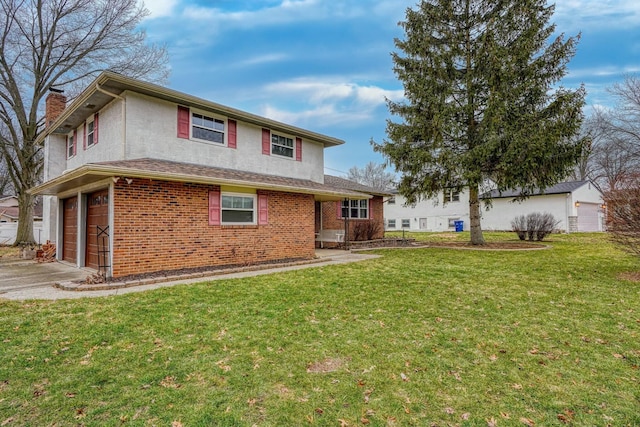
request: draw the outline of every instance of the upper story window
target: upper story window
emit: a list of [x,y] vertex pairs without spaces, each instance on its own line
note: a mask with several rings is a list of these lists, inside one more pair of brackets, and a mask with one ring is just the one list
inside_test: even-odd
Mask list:
[[391,205],[395,205],[396,203],[396,201],[395,196],[391,196],[388,200],[388,204]]
[[264,128],[262,130],[262,155],[273,155],[293,159],[300,162],[302,161],[302,139],[299,137],[293,137],[286,135],[272,133],[270,129]]
[[67,154],[67,158],[71,158],[71,157],[75,156],[76,152],[77,139],[76,137],[77,133],[74,131],[67,135],[67,150],[66,148]]
[[217,117],[210,113],[199,111],[191,111],[188,107],[180,106],[177,107],[177,137],[184,139],[191,139],[215,144],[225,146],[229,148],[237,149],[237,122],[229,118]]
[[460,201],[460,194],[458,191],[446,189],[444,191],[444,201],[445,203],[452,202],[456,202]]
[[192,113],[191,134],[194,139],[198,139],[220,144],[224,144],[225,123],[223,120],[194,112]]
[[341,212],[342,218],[347,217],[353,219],[367,219],[369,210],[368,206],[368,202],[367,198],[362,200],[350,200],[342,201],[341,206]]
[[98,122],[99,116],[97,112],[90,118],[85,122],[84,133],[84,149],[92,146],[98,143]]
[[271,134],[271,152],[272,154],[286,157],[293,158],[294,152],[294,145],[293,138],[288,137],[275,134]]
[[95,120],[92,120],[86,123],[86,143],[87,147],[89,147],[95,144],[96,140],[95,135]]

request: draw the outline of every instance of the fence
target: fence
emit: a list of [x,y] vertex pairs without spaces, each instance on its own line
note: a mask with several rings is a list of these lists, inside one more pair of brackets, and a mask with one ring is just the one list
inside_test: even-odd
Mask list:
[[[18,223],[16,222],[0,223],[0,245],[10,245],[14,243],[17,235],[17,231]],[[42,231],[43,227],[41,221],[36,221],[38,222],[34,222],[34,237],[37,244],[47,243],[42,241],[43,237],[43,233]]]

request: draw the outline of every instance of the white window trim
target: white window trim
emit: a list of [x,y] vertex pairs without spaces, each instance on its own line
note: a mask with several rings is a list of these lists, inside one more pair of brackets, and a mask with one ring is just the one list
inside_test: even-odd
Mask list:
[[[274,156],[278,158],[286,159],[291,160],[296,160],[296,137],[288,134],[280,133],[271,131],[269,144],[270,155]],[[293,143],[292,147],[286,147],[288,148],[292,148],[292,156],[286,156],[279,154],[273,152],[273,148],[274,144],[272,140],[274,135],[278,135],[277,136],[291,139]]]
[[[346,202],[348,203],[347,211],[349,220],[366,220],[370,219],[370,204],[368,199],[350,199]],[[354,201],[358,201],[358,206],[357,208],[359,213],[357,217],[351,217],[351,210],[352,208],[350,203]],[[367,205],[366,207],[367,215],[363,218],[359,216],[360,212],[363,208],[359,206],[361,201],[365,201]],[[346,208],[343,206],[344,200],[339,203],[341,203],[341,211]],[[343,214],[342,216],[343,220],[345,217]]]
[[[220,192],[220,225],[258,225],[258,199],[257,194],[248,193],[226,192]],[[225,196],[232,196],[248,198],[253,198],[253,222],[225,222],[223,219],[223,211],[228,210],[233,210],[235,209],[223,208],[222,201]],[[245,211],[245,209],[236,209],[239,210]]]
[[[401,228],[405,229],[406,228],[411,228],[411,223],[410,219],[408,219],[404,218],[406,219],[401,219]],[[405,224],[405,220],[408,225],[407,226],[403,225]]]
[[[72,131],[66,135],[66,151],[67,159],[70,159],[76,156],[77,150],[77,145],[78,143],[76,136],[74,131]],[[73,154],[69,155],[69,147],[70,149],[69,143],[70,139],[72,139],[74,144]]]
[[[228,119],[225,117],[217,115],[207,111],[202,110],[190,109],[189,112],[189,134],[190,140],[205,143],[213,146],[222,147],[228,147]],[[193,136],[193,114],[196,114],[208,117],[213,119],[222,121],[224,125],[223,138],[223,142],[219,143],[199,138]],[[209,129],[207,128],[201,127],[204,129]],[[220,132],[215,130],[213,131]]]
[[[96,145],[95,134],[95,114],[92,114],[90,118],[85,122],[86,130],[84,137],[86,138],[86,147],[87,149]],[[93,129],[89,132],[89,126],[93,124]],[[89,142],[91,138],[92,143],[89,143]],[[89,137],[91,136],[92,138]]]
[[[443,202],[446,203],[453,203],[460,202],[460,192],[452,190],[453,189],[448,189],[443,191]],[[458,200],[454,200],[454,196],[456,196]]]
[[[388,219],[387,222],[387,228],[392,229],[396,229],[397,223],[396,219]],[[393,222],[393,226],[392,224],[391,222]]]

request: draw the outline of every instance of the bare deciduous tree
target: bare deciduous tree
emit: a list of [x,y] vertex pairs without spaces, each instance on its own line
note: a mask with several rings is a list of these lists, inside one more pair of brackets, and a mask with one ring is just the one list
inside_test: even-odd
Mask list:
[[136,0],[114,0],[99,2],[92,0],[0,0],[0,153],[5,162],[8,176],[18,197],[20,208],[19,224],[16,242],[33,242],[33,220],[34,198],[27,190],[39,183],[43,166],[42,145],[37,143],[38,137],[44,128],[42,102],[51,87],[65,88],[71,96],[100,72],[107,69],[132,77],[164,82],[168,74],[168,57],[164,47],[146,44],[146,34],[137,27],[149,12]]
[[386,172],[384,164],[377,164],[373,162],[369,162],[365,167],[361,168],[354,166],[349,169],[347,179],[381,190],[388,190],[394,187],[395,183],[395,174],[388,172]]

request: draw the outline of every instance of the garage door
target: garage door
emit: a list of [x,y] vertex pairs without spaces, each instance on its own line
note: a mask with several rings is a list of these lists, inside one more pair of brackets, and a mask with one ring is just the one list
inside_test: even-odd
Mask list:
[[578,232],[595,232],[600,231],[599,224],[599,213],[598,215],[599,206],[598,204],[588,203],[580,203],[577,209],[578,217]]
[[77,196],[63,200],[63,238],[62,259],[75,264],[77,263],[77,227],[78,209]]
[[[87,240],[86,249],[85,266],[96,269],[105,265],[109,255],[103,251],[109,247],[105,246],[108,240],[98,239],[98,227],[105,229],[108,225],[108,190],[102,190],[88,195],[87,200],[87,231],[86,236]],[[102,257],[99,262],[99,256]]]

